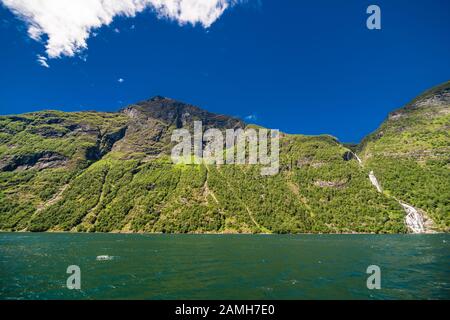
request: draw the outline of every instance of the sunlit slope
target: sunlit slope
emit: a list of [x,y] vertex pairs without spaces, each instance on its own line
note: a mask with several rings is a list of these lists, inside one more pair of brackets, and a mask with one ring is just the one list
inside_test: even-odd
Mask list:
[[329,138],[285,137],[283,141],[284,147],[291,150],[282,160],[283,167],[280,174],[272,177],[262,177],[257,166],[242,165],[238,166],[175,165],[165,156],[146,162],[118,159],[112,154],[97,162],[73,180],[61,199],[32,218],[29,224],[29,230],[101,231],[152,232],[225,232],[263,233],[334,232],[404,232],[403,212],[397,203],[376,192],[356,162],[343,160],[344,149]]
[[122,138],[126,129],[127,117],[122,114],[88,112],[78,113],[65,113],[57,111],[45,111],[15,116],[0,116],[0,228],[4,230],[28,230],[30,219],[48,205],[60,198],[58,193],[69,186],[74,179],[93,163],[97,161],[110,151],[114,143]]
[[[441,116],[431,116],[430,133],[418,135],[407,132],[412,125],[406,119],[419,110],[407,110],[408,116],[397,117],[396,121],[404,121],[405,136],[418,141],[415,145],[425,146],[435,154],[424,162],[410,156],[413,149],[397,148],[389,143],[404,144],[392,126],[385,123],[378,132],[366,139],[363,147],[364,167],[360,166],[346,147],[330,136],[282,135],[280,143],[280,173],[274,176],[261,176],[259,165],[174,165],[169,155],[173,145],[170,140],[172,131],[177,128],[192,129],[193,121],[200,120],[205,124],[204,128],[245,128],[245,124],[238,119],[210,113],[193,106],[162,97],[157,97],[126,108],[118,113],[79,113],[45,112],[0,118],[0,230],[111,232],[232,233],[332,233],[355,232],[394,233],[407,232],[404,221],[405,214],[400,205],[390,193],[428,211],[428,207],[413,202],[415,189],[408,186],[409,197],[395,184],[403,185],[414,172],[398,169],[411,164],[431,171],[433,175],[422,179],[442,180],[427,187],[427,194],[440,203],[448,206],[448,181],[442,181],[448,173],[448,166],[442,164],[446,151],[447,133],[440,129],[449,118],[445,107],[435,106]],[[380,194],[371,184],[367,176],[370,168],[374,169],[386,192]],[[435,211],[429,210],[433,217],[444,217],[437,206]],[[392,179],[392,174],[401,174],[401,179]],[[404,157],[397,154],[406,153]]]
[[365,165],[374,171],[386,193],[390,194],[420,209],[433,220],[436,229],[449,231],[450,225],[450,88],[450,81],[426,92],[404,107],[391,113],[386,121],[381,125],[379,129],[365,139],[360,146],[361,157]]

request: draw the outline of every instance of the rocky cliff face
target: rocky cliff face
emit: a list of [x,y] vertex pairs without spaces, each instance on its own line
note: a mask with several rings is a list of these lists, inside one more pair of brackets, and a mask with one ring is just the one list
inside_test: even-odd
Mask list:
[[211,128],[228,129],[241,128],[245,128],[245,123],[239,119],[223,115],[214,114],[192,105],[181,102],[168,98],[158,96],[151,99],[131,105],[119,111],[128,116],[129,120],[126,134],[122,140],[115,147],[115,151],[124,152],[129,158],[131,154],[142,153],[152,157],[162,153],[169,154],[172,146],[171,139],[172,129],[185,128],[192,131],[194,121],[202,121],[204,130]]
[[246,124],[239,119],[223,115],[220,115],[209,112],[192,105],[184,103],[168,98],[158,96],[149,100],[140,102],[134,105],[129,106],[121,111],[135,118],[148,118],[157,119],[164,123],[170,127],[180,128],[183,127],[190,127],[194,121],[202,121],[206,128],[212,127],[217,128],[244,128]]
[[68,161],[68,158],[60,154],[54,152],[48,151],[40,151],[42,152],[30,153],[22,155],[18,155],[4,156],[0,161],[0,171],[9,171],[22,170],[35,169],[40,170],[50,168],[65,167]]

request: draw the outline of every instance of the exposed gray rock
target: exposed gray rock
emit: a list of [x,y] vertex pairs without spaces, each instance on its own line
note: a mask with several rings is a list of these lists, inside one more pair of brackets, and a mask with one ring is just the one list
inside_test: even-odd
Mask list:
[[69,160],[68,158],[58,153],[47,151],[23,155],[7,156],[0,160],[0,171],[5,171],[26,170],[33,169],[40,170],[48,168],[53,168],[62,167],[66,166]]
[[317,180],[318,181],[314,181],[314,185],[318,187],[322,187],[322,188],[326,187],[337,188],[341,188],[345,187],[345,186],[348,181],[346,180],[333,181],[329,181]]
[[29,132],[33,134],[35,134],[48,138],[60,138],[65,136],[65,135],[69,132],[60,128],[59,130],[53,127],[49,126],[42,126],[40,127],[34,127],[27,130]]
[[95,161],[100,159],[106,154],[111,151],[115,143],[120,140],[125,136],[128,127],[121,127],[118,131],[98,136],[97,144],[94,146],[86,149],[86,159]]

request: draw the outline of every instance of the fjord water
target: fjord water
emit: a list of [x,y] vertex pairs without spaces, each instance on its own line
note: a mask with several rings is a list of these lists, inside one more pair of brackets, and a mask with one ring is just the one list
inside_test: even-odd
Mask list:
[[[450,299],[450,235],[441,234],[431,235],[148,235],[130,234],[0,233],[0,299],[7,299]],[[367,277],[366,270],[369,265],[378,265],[381,269],[381,290],[368,290],[366,284]],[[66,288],[67,270],[68,265],[78,265],[81,270],[81,290],[70,290]],[[103,260],[95,259],[101,255],[110,257]]]

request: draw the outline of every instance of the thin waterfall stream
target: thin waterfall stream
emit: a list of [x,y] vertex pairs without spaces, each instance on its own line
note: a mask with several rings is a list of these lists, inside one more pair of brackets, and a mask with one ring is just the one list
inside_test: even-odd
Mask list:
[[[422,215],[416,208],[397,199],[396,199],[402,207],[406,213],[405,222],[406,225],[412,233],[425,233],[426,231],[424,221],[424,219]],[[369,175],[369,179],[372,184],[377,190],[378,192],[383,193],[382,188],[378,180],[373,171],[370,171]],[[361,167],[363,167],[362,161],[356,154],[352,152]]]

